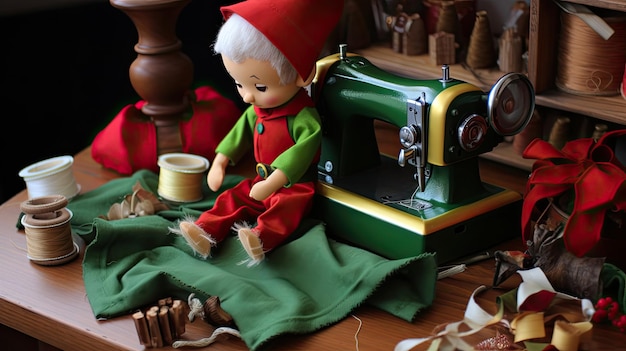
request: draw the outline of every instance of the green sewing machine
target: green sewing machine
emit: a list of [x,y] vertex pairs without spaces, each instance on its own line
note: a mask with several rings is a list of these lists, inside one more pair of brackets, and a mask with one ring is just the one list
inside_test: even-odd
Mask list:
[[[526,76],[516,73],[504,74],[487,94],[472,84],[450,78],[448,67],[443,65],[441,79],[417,80],[398,76],[379,69],[363,57],[347,53],[346,45],[340,45],[340,53],[318,60],[318,73],[310,90],[323,121],[322,153],[318,167],[319,180],[314,215],[326,222],[329,233],[337,238],[389,258],[409,257],[426,252],[436,252],[439,264],[486,249],[507,239],[521,236],[520,220],[522,198],[519,193],[483,182],[480,178],[478,156],[491,150],[508,136],[515,135],[525,128],[534,111],[534,90]],[[383,155],[379,151],[374,126],[375,119],[399,128],[398,156]]]

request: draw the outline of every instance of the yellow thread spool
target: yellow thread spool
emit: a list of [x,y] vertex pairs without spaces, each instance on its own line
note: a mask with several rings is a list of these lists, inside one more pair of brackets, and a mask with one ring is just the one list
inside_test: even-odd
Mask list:
[[20,207],[24,214],[20,221],[25,229],[27,245],[27,257],[35,263],[42,265],[59,265],[70,261],[78,255],[78,245],[73,242],[70,223],[72,216],[72,212],[64,207],[68,204],[67,198],[62,195],[53,195],[33,198],[23,202]]
[[209,166],[209,162],[206,158],[197,155],[182,153],[170,153],[161,155],[158,160],[158,164],[160,168],[158,191],[159,196],[167,200],[175,202],[194,202],[203,199],[202,188],[202,180],[205,172]]

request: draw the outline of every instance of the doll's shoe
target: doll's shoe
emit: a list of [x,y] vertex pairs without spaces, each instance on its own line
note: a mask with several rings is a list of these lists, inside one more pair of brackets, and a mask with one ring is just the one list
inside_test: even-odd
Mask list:
[[260,238],[258,237],[252,229],[248,228],[242,228],[238,230],[238,237],[244,249],[252,261],[250,264],[251,265],[257,264],[263,260],[265,256],[264,253]]
[[210,255],[211,247],[216,242],[205,231],[196,224],[192,222],[188,221],[184,221],[179,224],[180,231],[179,232],[186,240],[189,245],[196,253],[200,255],[204,258],[206,258]]

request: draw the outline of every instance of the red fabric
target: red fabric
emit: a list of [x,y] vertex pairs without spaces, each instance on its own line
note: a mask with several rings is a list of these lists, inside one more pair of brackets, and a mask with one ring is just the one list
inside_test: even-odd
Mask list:
[[531,216],[537,202],[542,199],[553,198],[572,190],[574,194],[574,206],[565,226],[563,236],[566,248],[575,255],[581,257],[595,245],[600,238],[605,216],[607,210],[621,211],[626,210],[626,199],[622,190],[626,184],[625,167],[615,157],[612,148],[615,138],[626,136],[626,130],[618,130],[606,133],[596,144],[592,138],[577,139],[566,143],[562,150],[558,150],[546,141],[539,139],[533,140],[524,151],[523,158],[536,158],[531,175],[528,181],[522,209],[522,233],[524,241],[532,240],[533,230],[531,226]]
[[327,39],[338,23],[342,13],[344,1],[336,0],[247,0],[228,6],[221,7],[221,11],[226,21],[234,12],[242,17],[263,34],[283,53],[302,78],[306,80],[313,69]]
[[521,312],[541,312],[547,310],[557,293],[545,290],[541,290],[527,297],[520,305],[518,309]]
[[[147,169],[156,173],[159,169],[158,163],[156,128],[152,122],[146,118],[140,110],[146,101],[141,100],[133,105],[126,105],[105,128],[97,134],[92,143],[91,153],[94,160],[107,168],[112,169],[121,174],[129,175],[140,169]],[[195,89],[196,101],[192,102],[193,114],[189,120],[181,121],[179,125],[182,142],[182,152],[199,155],[212,160],[215,155],[215,149],[218,144],[235,123],[241,114],[234,102],[224,97],[208,85]]]

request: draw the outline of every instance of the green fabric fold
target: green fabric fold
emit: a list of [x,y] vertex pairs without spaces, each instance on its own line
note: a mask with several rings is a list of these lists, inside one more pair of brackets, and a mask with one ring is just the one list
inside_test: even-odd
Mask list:
[[[244,342],[253,351],[258,349],[280,335],[309,333],[337,322],[349,315],[357,306],[367,303],[408,321],[414,320],[420,311],[432,304],[435,295],[436,265],[434,254],[429,253],[403,259],[391,260],[327,237],[324,225],[320,220],[311,219],[302,224],[294,239],[270,252],[260,265],[249,267],[241,262],[248,258],[235,236],[229,237],[212,251],[212,257],[204,260],[194,254],[182,237],[168,231],[176,220],[189,215],[195,215],[211,206],[216,195],[205,188],[205,199],[198,203],[181,205],[156,215],[111,221],[100,219],[98,215],[105,214],[111,204],[120,200],[138,180],[146,189],[156,193],[157,174],[141,170],[131,177],[116,179],[93,191],[75,198],[68,206],[73,212],[72,226],[88,243],[83,262],[83,275],[88,298],[96,319],[105,319],[131,313],[137,309],[154,304],[159,298],[170,297],[186,300],[191,292],[203,301],[210,296],[219,296],[223,308],[233,316]],[[229,178],[224,188],[235,184],[240,178]]]

